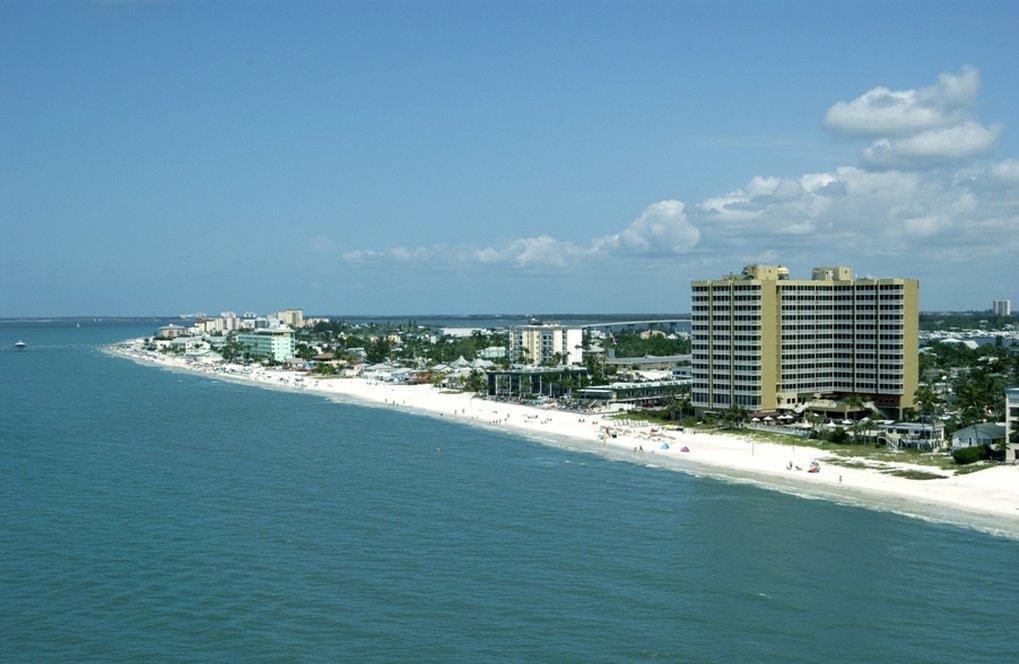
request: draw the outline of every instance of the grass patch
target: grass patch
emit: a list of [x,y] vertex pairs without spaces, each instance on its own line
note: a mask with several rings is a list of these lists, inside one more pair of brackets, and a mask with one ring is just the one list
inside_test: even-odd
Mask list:
[[829,464],[847,468],[858,469],[882,469],[882,467],[877,465],[867,463],[862,461],[838,459],[830,459],[826,462]]
[[[876,466],[866,462],[887,463],[907,463],[960,474],[977,471],[994,465],[981,463],[960,467],[948,453],[933,453],[912,449],[895,451],[870,443],[852,443],[840,444],[820,439],[815,439],[753,429],[732,429],[703,424],[693,425],[661,418],[656,411],[624,411],[610,416],[614,419],[645,422],[655,424],[670,424],[683,426],[687,430],[709,433],[733,434],[758,441],[789,446],[814,448],[831,453],[846,460],[829,459],[828,462],[842,467],[883,470],[880,465]],[[939,474],[922,471],[889,471],[891,475],[899,472],[930,476],[916,476],[909,479],[933,479],[946,477]]]
[[955,470],[955,475],[965,475],[994,467],[998,464],[984,461],[986,462],[979,462],[959,467]]
[[610,416],[611,419],[619,420],[645,422],[660,424],[679,424],[667,418],[657,411],[639,411],[631,410],[629,411],[621,411]]
[[925,471],[906,469],[889,469],[882,472],[893,476],[916,480],[923,480],[946,479],[945,475]]

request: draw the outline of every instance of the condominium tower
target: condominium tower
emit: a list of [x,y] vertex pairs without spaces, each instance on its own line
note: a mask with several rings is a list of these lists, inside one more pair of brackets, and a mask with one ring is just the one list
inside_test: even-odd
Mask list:
[[1000,300],[994,300],[992,304],[992,309],[995,316],[1002,317],[1009,317],[1011,314],[1011,301],[1007,299]]
[[534,364],[546,363],[558,359],[557,364],[580,364],[582,360],[582,340],[583,334],[581,328],[568,328],[552,323],[510,327],[508,338],[508,354],[512,361]]
[[693,404],[699,411],[724,409],[734,404],[756,411],[797,410],[810,401],[821,398],[841,398],[856,395],[897,416],[912,405],[918,379],[918,281],[908,278],[855,278],[849,266],[814,268],[811,280],[790,280],[787,267],[755,264],[718,280],[692,282]]

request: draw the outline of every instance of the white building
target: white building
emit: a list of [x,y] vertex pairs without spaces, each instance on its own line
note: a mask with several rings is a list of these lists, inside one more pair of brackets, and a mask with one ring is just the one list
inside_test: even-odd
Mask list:
[[1003,299],[1001,300],[994,300],[992,306],[995,316],[1002,317],[1009,317],[1011,314],[1011,302],[1007,299]]
[[303,327],[304,321],[303,310],[298,308],[283,310],[270,315],[277,320],[279,324],[293,328],[298,328]]
[[456,338],[470,338],[474,333],[485,334],[486,330],[482,328],[464,327],[445,327],[441,329],[441,335]]
[[547,324],[518,326],[509,328],[508,352],[511,361],[532,364],[541,364],[549,362],[558,356],[560,364],[582,364],[582,346],[583,332],[581,328],[569,328],[553,323]]
[[295,338],[292,330],[285,327],[255,329],[254,333],[242,333],[237,335],[237,339],[254,357],[271,357],[278,362],[283,362],[293,358],[295,354]]
[[1005,456],[1006,462],[1013,463],[1016,461],[1019,450],[1019,387],[1006,389],[1005,420],[1006,425],[1005,438],[1006,443]]

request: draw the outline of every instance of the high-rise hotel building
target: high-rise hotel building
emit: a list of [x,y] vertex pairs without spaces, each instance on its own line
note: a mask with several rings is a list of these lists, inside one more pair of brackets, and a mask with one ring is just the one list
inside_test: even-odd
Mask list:
[[716,280],[692,282],[693,404],[699,411],[724,409],[735,403],[752,411],[788,410],[815,399],[858,396],[895,415],[912,406],[918,379],[918,281],[909,278],[855,278],[849,266],[814,268],[811,280],[790,279],[787,267],[751,264],[742,271]]

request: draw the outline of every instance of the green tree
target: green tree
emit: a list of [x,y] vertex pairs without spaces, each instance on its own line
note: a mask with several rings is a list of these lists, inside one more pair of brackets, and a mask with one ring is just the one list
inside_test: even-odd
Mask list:
[[366,358],[370,364],[375,364],[383,362],[387,359],[391,349],[391,345],[388,339],[384,336],[380,335],[365,348]]
[[749,418],[749,413],[745,407],[734,404],[721,413],[721,421],[726,428],[740,428]]
[[850,442],[850,436],[844,428],[840,426],[841,427],[836,427],[829,437],[830,442],[837,444],[846,444]]
[[865,402],[862,397],[856,394],[852,394],[842,401],[843,414],[846,418],[851,411],[854,419],[858,418],[858,413],[865,408]]
[[466,378],[464,384],[465,391],[473,392],[476,393],[485,391],[487,388],[487,384],[486,375],[481,371],[474,368]]
[[664,414],[670,420],[680,420],[686,417],[694,415],[695,412],[688,395],[684,395],[674,399],[664,408]]
[[585,358],[584,362],[591,385],[603,385],[606,381],[604,366],[600,359],[593,355],[589,355]]

